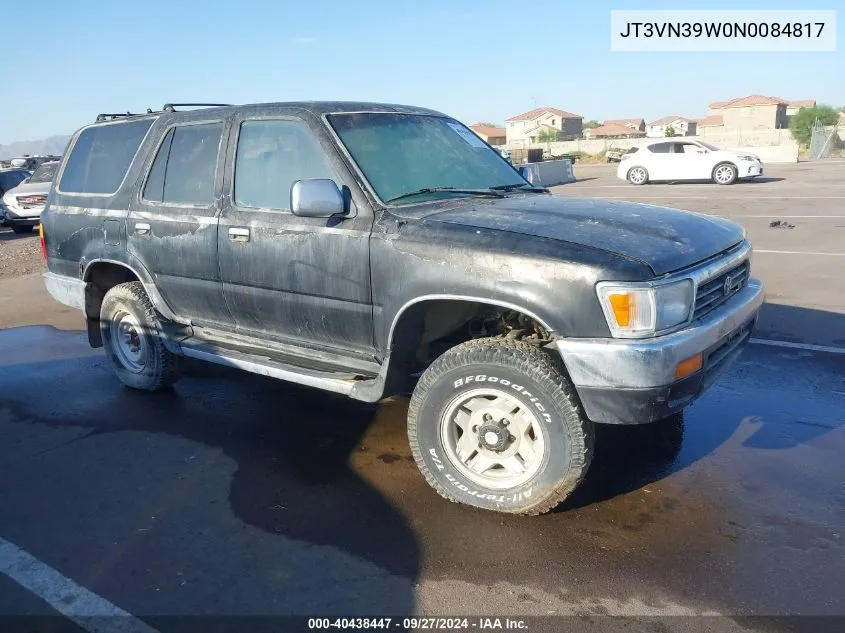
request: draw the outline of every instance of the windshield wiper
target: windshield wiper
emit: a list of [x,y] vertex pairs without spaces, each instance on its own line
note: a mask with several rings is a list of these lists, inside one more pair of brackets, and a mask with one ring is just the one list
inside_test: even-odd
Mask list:
[[550,191],[546,188],[533,186],[526,183],[517,183],[515,184],[498,185],[490,187],[490,189],[508,192],[518,189],[523,192],[528,192],[547,193]]
[[405,198],[431,193],[444,192],[501,198],[505,196],[498,191],[493,190],[493,188],[487,189],[465,189],[450,187],[429,187],[406,193],[390,198],[384,202],[390,203]]

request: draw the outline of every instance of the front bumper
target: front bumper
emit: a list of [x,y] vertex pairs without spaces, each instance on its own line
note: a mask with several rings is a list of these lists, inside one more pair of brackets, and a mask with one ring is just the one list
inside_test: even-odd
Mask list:
[[750,163],[744,162],[739,165],[738,169],[740,178],[763,176],[763,165],[759,162]]
[[[651,339],[561,339],[551,344],[560,354],[588,417],[595,422],[622,424],[632,424],[652,422],[683,409],[700,396],[737,357],[748,340],[756,322],[764,294],[762,283],[752,278],[743,289],[717,309],[683,330]],[[674,375],[677,364],[698,353],[702,353],[704,361],[702,369],[683,379],[676,381]]]

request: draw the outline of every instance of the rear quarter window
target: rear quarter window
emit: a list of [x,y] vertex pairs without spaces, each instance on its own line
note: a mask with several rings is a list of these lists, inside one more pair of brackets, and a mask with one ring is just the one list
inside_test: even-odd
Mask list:
[[151,119],[88,127],[80,133],[64,168],[58,188],[62,193],[95,194],[113,194],[118,190],[147,132],[153,123]]

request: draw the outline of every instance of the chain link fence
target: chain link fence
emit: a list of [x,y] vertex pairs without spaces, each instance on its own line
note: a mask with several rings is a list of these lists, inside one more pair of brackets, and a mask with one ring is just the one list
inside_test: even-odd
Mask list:
[[834,125],[830,126],[824,126],[818,125],[813,128],[808,154],[809,160],[820,160],[828,158],[845,158],[845,145],[840,134],[840,128]]

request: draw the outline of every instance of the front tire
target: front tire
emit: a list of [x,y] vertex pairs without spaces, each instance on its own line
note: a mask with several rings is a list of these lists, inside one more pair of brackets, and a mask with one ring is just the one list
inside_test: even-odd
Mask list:
[[645,167],[638,166],[630,168],[627,174],[627,179],[631,184],[638,185],[644,185],[648,183],[649,179],[649,174]]
[[451,501],[508,513],[535,515],[552,510],[573,492],[586,474],[593,453],[594,429],[584,412],[559,360],[535,346],[513,340],[499,339],[477,339],[457,346],[444,353],[424,372],[413,393],[408,410],[408,434],[415,461],[428,482],[440,495]]
[[104,348],[115,372],[122,383],[130,388],[149,391],[158,391],[172,384],[178,379],[180,358],[165,347],[157,314],[141,282],[128,282],[113,287],[106,294],[103,300],[100,315],[100,328]]
[[721,185],[731,185],[737,180],[738,174],[738,170],[736,166],[730,163],[721,163],[715,166],[712,173],[712,178],[715,183]]

